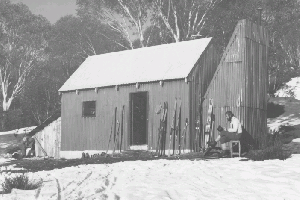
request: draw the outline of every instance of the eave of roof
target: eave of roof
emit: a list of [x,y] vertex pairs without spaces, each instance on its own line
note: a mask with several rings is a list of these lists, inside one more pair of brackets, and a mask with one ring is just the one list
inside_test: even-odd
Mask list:
[[92,88],[96,88],[119,85],[130,84],[145,82],[150,82],[164,80],[182,79],[187,77],[197,61],[210,43],[211,38],[204,38],[202,39],[194,40],[143,48],[110,53],[88,57],[63,85],[59,90],[60,92]]

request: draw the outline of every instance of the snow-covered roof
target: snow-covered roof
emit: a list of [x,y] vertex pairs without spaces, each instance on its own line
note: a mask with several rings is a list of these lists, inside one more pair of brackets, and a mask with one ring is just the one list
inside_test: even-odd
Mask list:
[[203,52],[206,48],[211,40],[211,38],[200,39],[156,46],[123,51],[91,56],[86,59],[81,65],[70,77],[58,91],[67,91],[81,89],[101,87],[143,82],[146,82],[175,79],[186,78]]

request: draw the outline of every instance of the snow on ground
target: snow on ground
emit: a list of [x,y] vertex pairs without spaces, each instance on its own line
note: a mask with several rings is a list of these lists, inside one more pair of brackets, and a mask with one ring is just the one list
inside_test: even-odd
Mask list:
[[[170,199],[174,200],[191,199],[221,199],[225,200],[238,199],[249,199],[296,200],[300,199],[300,154],[293,154],[292,157],[284,161],[279,160],[257,161],[239,161],[241,158],[228,158],[216,160],[169,160],[139,161],[130,161],[108,164],[83,165],[48,171],[42,171],[30,174],[37,179],[41,178],[45,181],[43,186],[39,193],[40,199],[116,199],[135,200]],[[2,199],[9,199],[18,193],[2,195]],[[300,143],[300,139],[294,139],[293,142]]]
[[274,119],[267,119],[268,128],[273,131],[279,131],[279,128],[282,126],[292,126],[299,125],[300,123],[300,118],[296,117],[292,114],[291,115],[282,117],[283,116],[278,117]]
[[27,127],[13,130],[4,132],[0,132],[0,135],[4,135],[15,134],[24,134],[29,132],[35,128],[37,126],[33,126],[31,127]]
[[[9,162],[10,160],[14,160],[12,158],[8,158],[0,157],[0,165],[4,163]],[[1,171],[1,170],[0,169],[0,171]]]
[[293,78],[288,82],[280,89],[275,93],[276,96],[281,97],[291,97],[291,93],[290,92],[294,93],[294,97],[299,100],[300,100],[300,77],[296,77],[294,78]]

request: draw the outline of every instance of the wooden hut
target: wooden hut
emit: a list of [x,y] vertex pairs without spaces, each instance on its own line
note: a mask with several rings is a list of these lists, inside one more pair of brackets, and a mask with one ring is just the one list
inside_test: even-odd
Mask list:
[[[245,92],[259,91],[267,82],[264,78],[266,71],[266,53],[267,49],[260,46],[255,46],[262,56],[255,56],[259,69],[254,69],[249,57],[254,46],[254,42],[247,44],[246,34],[252,41],[256,41],[259,37],[260,45],[266,45],[267,36],[262,37],[261,33],[265,34],[263,27],[257,26],[250,22],[244,20],[239,22],[220,62],[220,57],[217,53],[212,38],[206,38],[156,46],[92,56],[88,57],[58,91],[62,94],[61,113],[61,157],[71,158],[80,157],[83,151],[91,151],[100,152],[108,150],[110,153],[113,149],[113,143],[108,144],[111,133],[115,131],[116,126],[112,127],[112,121],[121,120],[121,111],[124,105],[125,110],[124,121],[124,132],[120,145],[122,150],[134,149],[155,150],[157,145],[160,116],[155,112],[158,106],[168,102],[167,129],[167,136],[170,132],[175,99],[181,102],[181,115],[180,126],[183,130],[185,119],[188,119],[189,123],[186,141],[186,152],[195,150],[203,144],[203,124],[206,118],[205,113],[199,110],[208,110],[207,99],[213,98],[217,107],[221,105],[227,109],[231,109],[228,103],[222,101],[225,97],[230,102],[236,102],[241,88],[243,92],[242,103],[247,96]],[[226,75],[233,71],[237,73],[234,77],[228,77],[227,86],[222,93],[214,92],[215,82],[227,79]],[[217,108],[213,111],[217,117],[216,123],[222,123],[223,110]],[[243,79],[244,83],[235,89],[236,93],[230,94],[229,83],[240,84]],[[262,121],[266,121],[265,111],[261,112],[256,112]],[[259,83],[253,84],[255,73],[260,73]],[[228,62],[238,58],[242,58],[242,64],[233,62]],[[267,90],[262,90],[259,95],[265,95]],[[166,144],[169,144],[169,137],[166,137]],[[260,98],[261,102],[265,103],[265,98]],[[217,104],[218,99],[225,104]],[[242,73],[243,70],[248,70],[248,73]],[[243,116],[236,112],[238,117]],[[246,30],[252,32],[245,34]],[[250,72],[253,73],[250,80]],[[248,116],[251,114],[245,111]],[[167,150],[169,145],[165,145]],[[224,75],[220,76],[221,71]],[[221,85],[218,89],[222,90]],[[237,69],[240,66],[244,68]]]
[[[224,127],[228,123],[225,118],[225,112],[229,110],[233,112],[236,117],[240,119],[241,123],[247,132],[251,134],[254,139],[259,140],[262,135],[267,133],[267,105],[268,63],[268,33],[265,28],[262,27],[247,20],[241,20],[237,25],[225,51],[220,61],[217,69],[203,97],[204,101],[202,105],[203,113],[203,123],[206,123],[209,99],[213,101],[213,106],[215,118],[215,122],[216,128],[219,124]],[[217,131],[215,131],[213,138],[217,137]]]

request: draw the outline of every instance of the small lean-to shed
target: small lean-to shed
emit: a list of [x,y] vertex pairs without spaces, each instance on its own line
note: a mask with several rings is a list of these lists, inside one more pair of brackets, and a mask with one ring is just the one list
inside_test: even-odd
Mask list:
[[[267,105],[268,71],[268,45],[269,47],[268,31],[262,26],[254,23],[248,20],[241,20],[237,25],[225,51],[221,59],[218,67],[204,95],[204,101],[202,106],[203,110],[203,123],[206,123],[209,99],[213,100],[213,106],[215,117],[215,128],[219,125],[223,126],[228,126],[225,116],[226,111],[231,110],[237,118],[239,118],[245,130],[251,134],[254,139],[259,140],[261,136],[267,133]],[[217,138],[217,131],[215,131],[213,137]]]
[[35,139],[35,153],[37,157],[42,157],[46,156],[56,158],[60,158],[61,128],[61,122],[60,111],[57,111],[40,125],[38,126],[30,132],[27,134]]
[[[80,157],[82,152],[87,150],[106,151],[108,146],[109,138],[115,111],[115,107],[117,107],[117,120],[121,121],[121,112],[123,105],[125,109],[124,124],[124,133],[121,146],[122,150],[134,149],[155,150],[158,136],[159,120],[160,116],[155,111],[159,105],[168,102],[167,129],[169,135],[175,98],[182,101],[181,118],[181,126],[183,130],[185,118],[190,118],[191,102],[190,98],[195,98],[190,89],[189,74],[200,66],[205,74],[210,70],[210,74],[205,75],[202,81],[211,78],[219,60],[217,55],[211,38],[203,38],[194,40],[124,51],[92,56],[88,57],[59,90],[62,95],[61,100],[62,122],[61,157]],[[190,135],[191,131],[188,131],[186,149],[191,149],[192,141]],[[114,149],[111,141],[109,148],[109,152]],[[166,143],[169,144],[169,137],[166,137]]]

